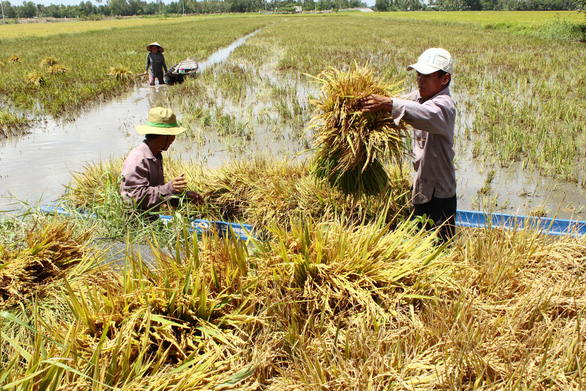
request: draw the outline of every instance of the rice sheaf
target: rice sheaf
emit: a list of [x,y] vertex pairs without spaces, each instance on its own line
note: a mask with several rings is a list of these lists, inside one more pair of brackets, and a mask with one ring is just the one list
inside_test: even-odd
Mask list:
[[400,165],[406,148],[406,125],[402,122],[396,124],[391,114],[385,110],[369,113],[363,113],[360,97],[376,94],[393,97],[400,95],[404,81],[398,78],[376,77],[374,71],[367,66],[360,66],[355,63],[346,71],[330,67],[313,78],[322,85],[320,97],[309,101],[315,108],[314,115],[310,122],[314,147],[316,152],[312,171],[319,177],[327,179],[331,185],[337,187],[346,194],[361,195],[373,195],[383,193],[389,185],[389,176],[385,167],[392,163]]

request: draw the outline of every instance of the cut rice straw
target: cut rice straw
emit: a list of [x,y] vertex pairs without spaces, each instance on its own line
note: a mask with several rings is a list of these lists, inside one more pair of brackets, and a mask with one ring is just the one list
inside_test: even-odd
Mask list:
[[381,194],[387,187],[389,178],[385,167],[391,162],[400,165],[406,146],[404,136],[406,135],[404,122],[396,123],[391,114],[385,110],[369,113],[363,113],[360,97],[376,94],[393,97],[400,94],[403,80],[397,79],[377,78],[372,70],[367,66],[361,67],[354,63],[347,72],[331,67],[314,77],[317,82],[322,84],[322,96],[309,102],[316,107],[314,116],[309,125],[313,130],[313,141],[316,153],[313,171],[318,177],[327,178],[332,185],[337,187],[346,194],[365,195]]

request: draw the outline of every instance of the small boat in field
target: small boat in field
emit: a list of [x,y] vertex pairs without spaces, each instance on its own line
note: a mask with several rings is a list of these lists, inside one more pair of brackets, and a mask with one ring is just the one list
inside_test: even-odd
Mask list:
[[196,77],[199,65],[196,61],[189,59],[182,61],[168,69],[164,76],[164,80],[166,84],[171,84],[182,83],[186,77]]

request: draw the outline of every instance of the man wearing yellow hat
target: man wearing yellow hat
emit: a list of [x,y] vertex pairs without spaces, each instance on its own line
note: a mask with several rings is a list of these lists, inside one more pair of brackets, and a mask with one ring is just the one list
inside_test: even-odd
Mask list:
[[131,151],[123,164],[120,191],[126,204],[143,210],[147,210],[155,208],[177,196],[184,194],[191,201],[195,203],[203,202],[201,195],[193,191],[187,191],[187,183],[184,173],[166,183],[164,179],[162,151],[166,151],[175,139],[177,135],[187,130],[178,125],[175,114],[169,109],[157,107],[150,110],[147,124],[136,127],[138,133],[146,136],[142,144]]
[[455,219],[457,204],[455,167],[453,163],[454,155],[454,135],[456,108],[449,89],[453,67],[453,61],[449,52],[440,48],[432,48],[423,52],[416,63],[406,68],[417,72],[418,89],[402,99],[391,98],[378,95],[370,95],[362,99],[363,112],[372,112],[385,109],[390,112],[397,123],[401,120],[413,126],[413,165],[415,169],[412,200],[414,215],[419,216],[425,215],[432,220],[435,226],[441,226],[439,234],[443,242],[449,239],[455,234]]

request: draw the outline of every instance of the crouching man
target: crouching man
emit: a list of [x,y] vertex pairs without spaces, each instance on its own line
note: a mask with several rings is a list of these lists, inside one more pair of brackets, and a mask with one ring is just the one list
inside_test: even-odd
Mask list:
[[168,202],[174,206],[178,204],[178,196],[185,196],[192,202],[199,204],[204,202],[201,195],[193,191],[188,191],[188,184],[183,173],[177,177],[166,183],[164,179],[162,151],[166,151],[173,142],[176,136],[186,130],[177,123],[175,114],[169,109],[157,107],[149,111],[147,124],[136,127],[138,133],[145,135],[145,140],[130,152],[123,164],[120,191],[124,202],[129,206],[144,210],[155,210],[163,204]]

